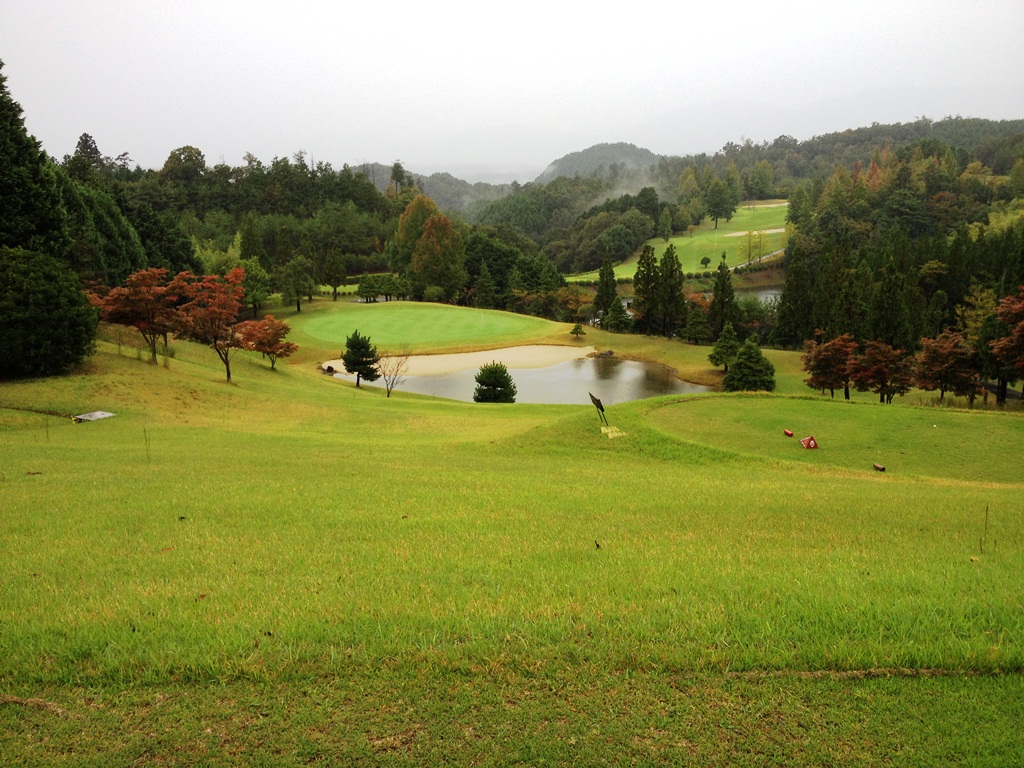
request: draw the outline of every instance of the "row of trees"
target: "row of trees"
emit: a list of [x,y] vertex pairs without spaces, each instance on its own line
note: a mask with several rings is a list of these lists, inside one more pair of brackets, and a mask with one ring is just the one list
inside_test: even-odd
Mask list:
[[130,275],[122,286],[90,293],[91,300],[104,321],[137,329],[150,352],[151,362],[156,363],[160,340],[166,347],[169,334],[211,347],[224,365],[227,382],[231,381],[231,356],[238,349],[258,352],[268,358],[273,370],[277,359],[289,356],[299,348],[285,339],[291,328],[287,324],[269,315],[260,320],[239,321],[244,302],[244,269],[234,269],[224,276],[195,274],[183,272],[172,277],[166,269],[150,268]]
[[1024,285],[1018,295],[1005,297],[999,304],[995,318],[1006,329],[1006,333],[981,346],[973,344],[962,332],[947,330],[932,338],[922,339],[919,351],[913,356],[878,339],[860,345],[849,333],[826,341],[807,340],[803,357],[803,368],[811,375],[805,380],[809,387],[823,392],[827,389],[833,398],[836,390],[843,390],[845,399],[850,399],[850,385],[861,391],[872,391],[879,395],[880,402],[891,403],[894,396],[903,395],[913,386],[929,391],[939,391],[941,401],[947,392],[967,398],[972,405],[984,386],[984,381],[995,379],[997,402],[1004,403],[1008,384],[1024,375]]
[[996,382],[997,401],[1004,401],[1008,385],[1016,378],[1015,363],[994,353],[1013,332],[1002,318],[1000,300],[1010,300],[1024,281],[1024,219],[993,205],[995,175],[976,161],[964,165],[958,152],[938,142],[927,141],[893,151],[878,151],[869,164],[837,169],[826,182],[801,188],[791,197],[788,217],[793,230],[787,251],[787,279],[779,304],[775,341],[783,347],[801,347],[811,338],[819,346],[846,337],[862,350],[900,350],[902,360],[934,346],[939,338],[947,348],[954,333],[960,340],[954,347],[970,357],[972,370],[984,380]]

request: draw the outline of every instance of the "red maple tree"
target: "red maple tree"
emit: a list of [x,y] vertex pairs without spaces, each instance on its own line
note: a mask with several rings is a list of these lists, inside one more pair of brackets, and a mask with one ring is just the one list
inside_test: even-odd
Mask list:
[[1024,286],[1020,286],[1018,297],[1008,296],[1000,301],[997,312],[999,319],[1009,330],[1008,334],[991,342],[991,348],[996,357],[1007,366],[1012,367],[1024,376]]
[[94,302],[99,307],[102,319],[107,322],[136,328],[151,351],[151,363],[157,362],[157,341],[173,330],[176,317],[175,307],[179,297],[176,288],[168,278],[168,270],[161,268],[151,268],[136,272],[126,278],[124,286],[112,288],[104,296],[94,292]]
[[881,403],[890,405],[894,396],[906,394],[912,386],[912,365],[902,349],[896,349],[884,342],[875,340],[866,344],[862,355],[854,359],[851,372],[851,379],[859,391],[873,391],[878,394]]
[[858,345],[850,334],[846,334],[821,344],[811,339],[805,342],[805,351],[802,357],[804,370],[811,375],[804,381],[809,387],[823,391],[828,389],[833,400],[835,390],[843,388],[846,401],[850,399],[850,385],[854,353]]
[[223,277],[215,275],[198,276],[182,271],[170,284],[185,301],[178,308],[174,325],[175,334],[180,338],[209,346],[215,351],[225,367],[227,382],[231,381],[230,359],[233,351],[239,347],[239,339],[234,327],[239,313],[242,309],[244,270],[236,267]]
[[291,331],[290,326],[286,323],[277,319],[270,315],[266,315],[263,320],[251,320],[238,323],[235,327],[239,347],[245,350],[259,352],[271,360],[271,369],[275,369],[276,359],[287,357],[297,351],[298,346],[291,342],[284,341],[284,337]]
[[935,338],[921,338],[921,349],[916,356],[916,385],[927,391],[939,390],[941,402],[946,391],[951,391],[954,395],[967,397],[972,404],[980,388],[980,379],[974,362],[974,351],[959,332],[946,331]]

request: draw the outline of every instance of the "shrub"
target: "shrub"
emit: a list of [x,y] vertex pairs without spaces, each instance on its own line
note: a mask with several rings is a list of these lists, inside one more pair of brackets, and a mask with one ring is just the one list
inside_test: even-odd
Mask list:
[[514,403],[517,391],[514,383],[505,365],[497,361],[481,366],[475,377],[476,387],[474,394],[474,402],[503,403]]
[[93,352],[99,312],[91,305],[76,276],[63,262],[43,254],[18,248],[0,248],[0,346],[0,378],[44,376],[66,373]]

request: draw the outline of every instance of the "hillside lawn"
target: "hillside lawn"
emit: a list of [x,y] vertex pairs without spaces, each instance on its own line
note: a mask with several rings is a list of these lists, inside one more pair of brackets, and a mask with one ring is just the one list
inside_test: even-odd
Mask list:
[[[662,237],[651,238],[647,243],[654,247],[656,258],[659,262],[669,244],[674,245],[684,273],[699,273],[716,270],[724,250],[727,256],[726,263],[731,268],[745,262],[749,247],[747,237],[739,233],[753,232],[755,250],[760,245],[761,255],[768,255],[785,247],[786,232],[764,232],[768,230],[785,229],[787,207],[783,201],[752,201],[741,204],[730,221],[720,220],[716,229],[713,222],[706,220],[689,234],[673,236],[667,243]],[[635,274],[639,252],[614,267],[616,278],[632,278]],[[567,281],[597,281],[598,271],[568,276]],[[708,266],[701,265],[701,260],[705,256],[711,260]]]
[[[479,312],[434,306],[444,323],[409,322],[404,305],[319,301],[286,318],[309,347],[272,370],[258,355],[237,354],[230,386],[213,351],[180,342],[166,367],[139,360],[134,349],[105,342],[81,371],[67,377],[0,384],[0,548],[0,756],[17,765],[239,764],[498,765],[518,764],[757,765],[1009,765],[1024,758],[1024,481],[1019,470],[1024,413],[931,406],[935,395],[921,392],[887,407],[858,392],[853,403],[824,399],[802,385],[797,353],[767,351],[779,369],[780,394],[673,396],[610,406],[607,417],[625,436],[606,438],[591,405],[479,405],[363,388],[318,374],[314,362],[336,355],[338,335],[374,327],[382,340],[402,326],[426,352],[477,346]],[[582,343],[667,365],[714,383],[704,347],[589,330]],[[572,343],[568,325],[540,322],[533,338],[512,317],[484,318],[517,343]],[[103,409],[117,417],[75,426],[65,415]],[[804,451],[796,440],[814,433],[822,449]]]

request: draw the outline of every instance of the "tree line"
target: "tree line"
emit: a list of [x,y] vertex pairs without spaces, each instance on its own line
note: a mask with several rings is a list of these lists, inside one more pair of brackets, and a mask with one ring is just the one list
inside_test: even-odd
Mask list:
[[[1015,295],[1024,281],[1024,220],[1013,206],[994,204],[1005,188],[1019,183],[1014,177],[999,177],[977,160],[962,166],[953,148],[929,141],[892,151],[878,151],[868,164],[837,168],[826,182],[806,184],[790,197],[788,219],[792,232],[786,254],[787,277],[779,305],[775,341],[783,347],[807,347],[813,368],[816,356],[838,354],[833,342],[844,337],[860,355],[906,361],[900,381],[911,381],[909,359],[920,351],[970,349],[970,364],[979,378],[995,382],[997,402],[1004,402],[1008,387],[1021,373],[1020,364],[1001,341],[1013,332],[999,303]],[[812,371],[810,385],[817,387],[818,375]],[[952,345],[950,334],[959,334],[959,341]],[[877,362],[878,370],[893,366]],[[892,399],[888,390],[879,397]]]

